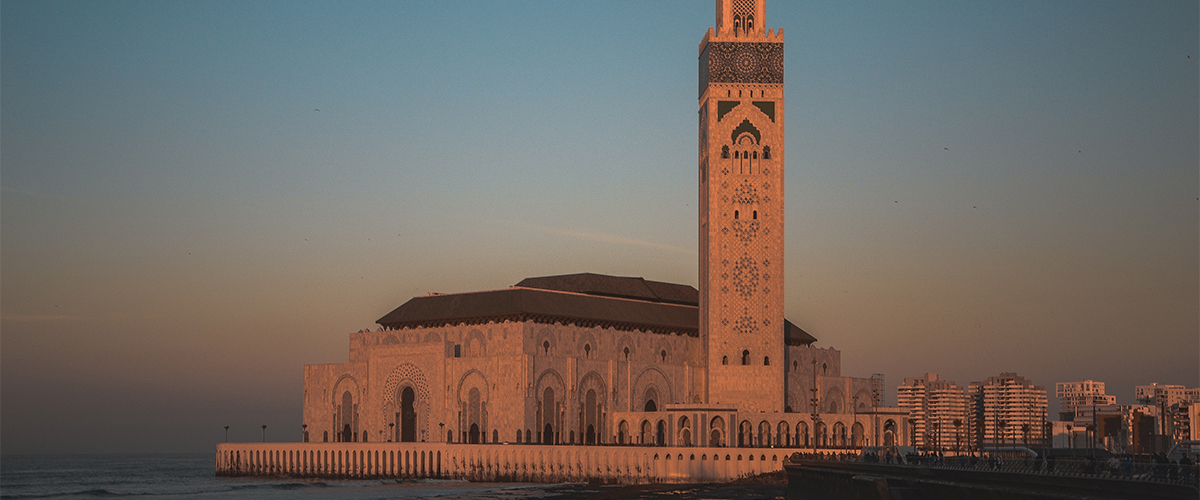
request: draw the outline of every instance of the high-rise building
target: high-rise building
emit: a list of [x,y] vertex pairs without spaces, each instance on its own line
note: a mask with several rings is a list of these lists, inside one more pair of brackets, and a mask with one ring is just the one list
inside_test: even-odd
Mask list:
[[1073,420],[1076,407],[1088,405],[1103,405],[1116,404],[1116,396],[1105,394],[1105,383],[1090,380],[1075,382],[1062,382],[1056,383],[1056,396],[1059,401],[1060,420]]
[[1045,389],[1014,373],[1003,373],[980,382],[972,382],[967,389],[972,401],[972,413],[974,437],[977,446],[1006,446],[1042,443],[1046,432],[1045,428],[1047,405],[1047,397]]
[[1140,404],[1163,406],[1169,407],[1184,402],[1200,403],[1200,388],[1188,388],[1182,385],[1170,385],[1154,383],[1135,387],[1135,400]]
[[913,427],[914,445],[924,449],[939,450],[964,450],[968,445],[971,422],[969,417],[970,399],[961,387],[957,386],[953,381],[939,380],[936,373],[927,373],[924,377],[908,378],[897,388],[898,405],[910,412],[910,423]]

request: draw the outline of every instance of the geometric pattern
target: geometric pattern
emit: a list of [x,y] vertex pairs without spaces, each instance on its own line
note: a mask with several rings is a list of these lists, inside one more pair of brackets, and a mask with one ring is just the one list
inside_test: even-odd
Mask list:
[[744,315],[735,321],[734,331],[741,334],[750,334],[755,332],[758,330],[757,321],[749,315]]
[[734,198],[734,202],[742,204],[754,204],[759,202],[759,199],[756,188],[747,181],[744,180],[740,186],[736,190]]
[[754,259],[747,255],[740,258],[734,266],[733,275],[734,290],[745,299],[749,298],[757,291],[760,275],[758,266]]
[[701,81],[702,86],[709,82],[728,83],[784,84],[784,55],[782,43],[757,42],[753,43],[737,42],[710,42],[707,46],[707,82]]
[[733,223],[733,229],[736,237],[743,243],[748,243],[755,237],[759,227],[758,221],[751,221],[735,220]]
[[420,409],[417,413],[421,421],[418,425],[418,429],[427,429],[429,413],[429,393],[426,380],[421,370],[416,366],[410,363],[405,363],[398,366],[390,373],[385,382],[383,408],[396,408],[399,404],[396,398],[401,382],[411,381],[414,386],[416,399],[414,406],[420,405]]

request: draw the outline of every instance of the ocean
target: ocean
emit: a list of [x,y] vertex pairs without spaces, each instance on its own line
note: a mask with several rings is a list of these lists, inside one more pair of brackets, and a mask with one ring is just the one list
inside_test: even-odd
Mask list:
[[383,480],[356,480],[352,481],[279,478],[228,478],[215,476],[213,454],[157,455],[0,455],[0,499],[81,499],[137,497],[149,500],[168,499],[309,499],[364,500],[431,498],[442,500],[478,499],[489,500],[534,499],[606,499],[610,498],[687,500],[692,499],[783,499],[782,486],[761,484],[605,486],[583,484],[477,483],[462,481],[419,480],[407,481]]

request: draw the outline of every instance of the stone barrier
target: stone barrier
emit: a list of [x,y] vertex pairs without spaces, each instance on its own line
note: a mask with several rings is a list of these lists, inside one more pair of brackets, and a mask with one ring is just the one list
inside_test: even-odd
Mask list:
[[431,478],[462,479],[474,481],[563,482],[583,481],[622,484],[723,482],[743,477],[782,470],[782,462],[789,451],[771,448],[731,448],[543,445],[411,443],[222,443],[217,446],[215,469],[218,476],[268,476],[348,479],[390,478],[403,479]]

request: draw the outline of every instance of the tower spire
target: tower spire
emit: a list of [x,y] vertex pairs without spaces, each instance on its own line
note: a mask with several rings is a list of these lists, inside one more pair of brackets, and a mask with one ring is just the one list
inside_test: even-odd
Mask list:
[[701,43],[699,63],[700,83],[699,225],[700,331],[707,357],[707,402],[711,404],[737,404],[741,411],[782,411],[785,403],[784,372],[786,365],[783,309],[784,243],[784,140],[783,41],[781,34],[765,31],[763,0],[717,0],[716,29],[708,32]]

